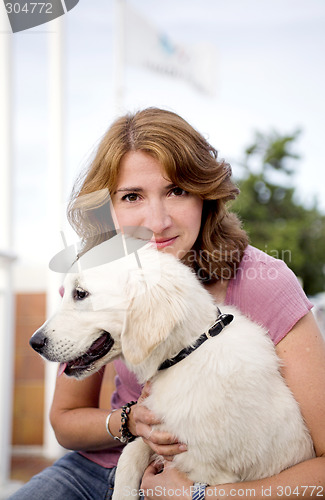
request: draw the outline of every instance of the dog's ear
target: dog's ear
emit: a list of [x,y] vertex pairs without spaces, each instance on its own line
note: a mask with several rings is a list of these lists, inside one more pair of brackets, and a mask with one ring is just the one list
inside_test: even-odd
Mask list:
[[177,324],[183,321],[185,313],[185,306],[181,293],[175,294],[175,290],[168,289],[168,285],[162,278],[158,284],[151,287],[147,287],[146,290],[134,295],[130,304],[125,327],[121,338],[123,355],[128,362],[135,365],[139,364],[146,359],[155,348],[161,343],[166,340]]

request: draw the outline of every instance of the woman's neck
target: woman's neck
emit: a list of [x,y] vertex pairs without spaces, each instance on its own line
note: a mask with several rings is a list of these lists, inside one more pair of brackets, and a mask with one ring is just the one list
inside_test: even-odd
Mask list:
[[205,284],[204,287],[213,297],[216,303],[218,304],[222,304],[225,302],[228,284],[229,284],[229,280],[219,280],[211,284]]

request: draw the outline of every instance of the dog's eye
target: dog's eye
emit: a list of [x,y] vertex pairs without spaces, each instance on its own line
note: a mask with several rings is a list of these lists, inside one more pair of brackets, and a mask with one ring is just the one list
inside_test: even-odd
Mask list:
[[89,294],[88,292],[80,288],[75,288],[73,292],[73,296],[74,300],[82,300],[86,298]]

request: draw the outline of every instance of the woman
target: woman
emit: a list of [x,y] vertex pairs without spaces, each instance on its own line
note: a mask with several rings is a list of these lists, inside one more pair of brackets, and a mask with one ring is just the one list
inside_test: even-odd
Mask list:
[[[228,212],[226,203],[237,196],[238,190],[231,181],[230,166],[217,158],[217,153],[198,132],[176,114],[162,110],[151,108],[118,119],[103,137],[91,166],[81,184],[74,192],[69,211],[70,221],[85,242],[85,250],[112,230],[111,222],[99,217],[103,190],[108,188],[113,203],[115,222],[121,229],[125,226],[145,227],[152,231],[158,250],[171,253],[192,267],[217,302],[236,305],[243,312],[267,328],[284,366],[284,377],[298,402],[313,439],[317,458],[303,463],[265,480],[227,485],[206,487],[206,494],[212,498],[228,495],[242,497],[243,488],[254,490],[256,497],[300,496],[314,496],[325,491],[325,347],[310,310],[312,306],[301,289],[295,277],[282,261],[275,260],[248,245],[247,237],[235,215]],[[109,498],[114,479],[115,468],[120,450],[115,439],[120,436],[122,406],[133,399],[139,401],[129,409],[125,430],[136,436],[142,436],[154,451],[166,458],[164,470],[159,470],[153,465],[146,470],[141,487],[148,498],[166,497],[191,498],[191,481],[168,465],[175,454],[186,452],[186,446],[167,433],[155,431],[152,427],[157,419],[139,403],[147,396],[150,386],[145,386],[140,397],[141,389],[121,361],[114,363],[117,373],[116,390],[112,398],[112,411],[97,408],[103,373],[96,374],[80,382],[63,376],[58,377],[50,418],[58,440],[65,448],[82,451],[68,455],[36,477],[12,498],[38,498],[93,499]]]

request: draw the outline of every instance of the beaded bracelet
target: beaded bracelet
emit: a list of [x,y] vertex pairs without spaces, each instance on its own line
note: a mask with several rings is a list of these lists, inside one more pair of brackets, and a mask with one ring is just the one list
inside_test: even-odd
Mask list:
[[130,412],[131,407],[137,403],[136,401],[132,401],[121,407],[123,408],[122,409],[121,416],[121,426],[119,430],[121,434],[120,441],[125,444],[134,440],[136,437],[129,431],[128,426],[128,420]]

